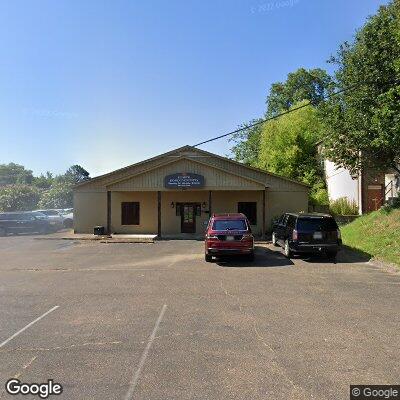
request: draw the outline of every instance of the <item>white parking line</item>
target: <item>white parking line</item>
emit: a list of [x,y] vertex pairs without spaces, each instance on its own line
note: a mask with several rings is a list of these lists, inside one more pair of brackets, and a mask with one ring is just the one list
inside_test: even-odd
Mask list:
[[59,308],[59,306],[55,306],[30,323],[11,336],[3,342],[0,344],[0,348],[4,347],[5,345],[17,336],[33,325],[40,320],[58,308]]
[[136,387],[143,367],[147,358],[148,353],[155,338],[156,333],[160,324],[166,309],[168,305],[164,304],[161,310],[152,332],[149,338],[145,349],[143,353],[139,362],[138,367],[130,383],[129,389],[125,397],[125,400],[132,400],[134,392]]

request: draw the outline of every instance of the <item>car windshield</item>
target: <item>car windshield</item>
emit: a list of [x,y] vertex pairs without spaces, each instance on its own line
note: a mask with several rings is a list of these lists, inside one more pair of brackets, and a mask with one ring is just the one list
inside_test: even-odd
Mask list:
[[298,218],[297,225],[297,230],[304,231],[332,231],[338,229],[336,222],[333,218],[321,217],[307,217],[303,218]]
[[228,230],[247,230],[247,225],[245,221],[246,220],[241,219],[239,220],[215,220],[213,224],[213,230],[217,230],[221,231]]

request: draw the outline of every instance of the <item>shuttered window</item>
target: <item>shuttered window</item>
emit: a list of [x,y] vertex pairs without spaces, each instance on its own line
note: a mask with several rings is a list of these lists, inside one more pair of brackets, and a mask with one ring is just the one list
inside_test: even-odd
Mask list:
[[121,205],[121,224],[124,225],[139,225],[140,221],[140,203],[138,202],[122,202]]
[[246,216],[250,223],[250,225],[256,225],[257,223],[257,202],[238,202],[238,213],[242,213]]

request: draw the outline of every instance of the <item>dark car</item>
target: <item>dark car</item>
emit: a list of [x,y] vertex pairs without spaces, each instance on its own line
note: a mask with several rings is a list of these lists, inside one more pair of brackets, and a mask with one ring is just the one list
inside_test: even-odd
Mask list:
[[244,255],[250,260],[254,260],[254,238],[252,234],[249,222],[244,214],[237,213],[233,214],[215,214],[210,218],[205,235],[205,261],[210,262],[213,256],[236,255]]
[[5,236],[9,234],[32,233],[39,233],[43,234],[48,233],[53,230],[49,220],[46,216],[40,213],[36,212],[10,212],[6,213],[0,213],[0,236]]
[[334,258],[339,250],[342,243],[340,230],[334,218],[330,214],[306,213],[286,213],[279,218],[273,225],[272,241],[275,246],[280,246],[284,248],[284,254],[290,258],[293,254],[300,253],[324,253],[328,256]]

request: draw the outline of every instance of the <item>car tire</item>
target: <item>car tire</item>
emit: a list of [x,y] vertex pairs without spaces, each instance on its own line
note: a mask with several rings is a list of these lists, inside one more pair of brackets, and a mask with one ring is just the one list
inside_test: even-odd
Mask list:
[[337,256],[337,251],[330,251],[326,253],[326,254],[329,259],[335,260]]
[[212,260],[212,256],[208,254],[205,254],[205,261],[207,262],[211,262]]
[[5,228],[1,227],[0,228],[0,237],[4,237],[7,236],[7,232]]
[[272,232],[272,242],[273,246],[278,247],[278,242],[277,244],[276,236],[275,232]]
[[287,240],[285,241],[284,250],[284,254],[287,258],[291,258],[293,255],[293,253],[291,249],[290,250],[289,241]]
[[254,261],[255,257],[255,255],[253,251],[252,253],[251,253],[247,256],[247,260],[250,261]]
[[66,219],[63,223],[64,228],[72,228],[73,224],[73,221],[70,219]]

